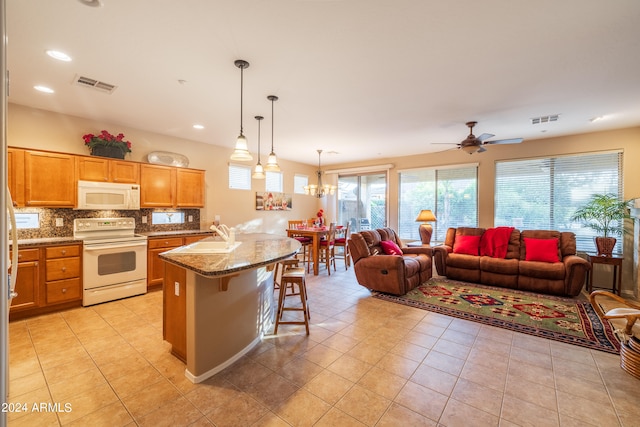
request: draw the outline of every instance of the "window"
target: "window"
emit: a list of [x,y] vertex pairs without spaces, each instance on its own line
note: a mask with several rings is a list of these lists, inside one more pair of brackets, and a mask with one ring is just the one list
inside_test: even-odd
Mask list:
[[176,224],[180,224],[184,223],[184,212],[172,211],[167,211],[163,212],[152,212],[152,225]]
[[283,192],[283,180],[281,172],[271,172],[267,171],[265,174],[265,191],[274,192]]
[[299,194],[306,194],[304,188],[304,187],[308,185],[308,176],[304,175],[295,174],[294,177],[294,193]]
[[[593,238],[597,233],[577,222],[571,222],[570,218],[577,208],[589,200],[593,194],[613,193],[622,199],[622,151],[597,153],[511,161],[501,161],[496,163],[495,205],[494,226],[511,226],[521,229],[548,229],[562,231],[570,231],[576,233],[577,247],[579,251],[594,251]],[[621,254],[622,248],[619,242],[614,249],[617,254]]]
[[233,164],[229,164],[229,188],[232,189],[251,190],[251,167],[249,166]]
[[477,194],[477,164],[470,165],[440,168],[429,168],[408,170],[399,172],[399,207],[398,232],[402,238],[419,239],[419,224],[414,221],[421,209],[432,209],[438,221],[432,224],[434,231],[432,241],[444,241],[447,229],[451,227],[466,226],[474,227],[478,224],[477,213],[478,209]]

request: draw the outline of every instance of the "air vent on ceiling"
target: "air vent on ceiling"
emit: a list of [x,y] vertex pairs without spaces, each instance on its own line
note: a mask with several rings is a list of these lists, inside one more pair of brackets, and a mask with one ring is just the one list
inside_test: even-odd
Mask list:
[[532,118],[531,120],[532,124],[539,124],[543,123],[554,122],[558,120],[560,115],[556,114],[554,115],[550,115]]
[[112,93],[117,87],[117,86],[107,83],[103,82],[83,76],[76,75],[75,80],[74,78],[74,83],[80,86],[93,88],[102,92],[108,93]]

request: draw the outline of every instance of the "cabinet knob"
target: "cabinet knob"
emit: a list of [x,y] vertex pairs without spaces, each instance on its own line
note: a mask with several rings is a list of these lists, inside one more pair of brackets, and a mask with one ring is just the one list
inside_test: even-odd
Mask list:
[[24,256],[22,254],[18,254],[18,259],[20,259]]
[[62,252],[62,255],[66,255],[66,252],[68,251],[65,250],[60,251]]
[[66,267],[62,267],[61,270],[64,272],[66,272]]
[[63,294],[67,292],[67,289],[65,288],[63,288],[61,292],[63,293]]

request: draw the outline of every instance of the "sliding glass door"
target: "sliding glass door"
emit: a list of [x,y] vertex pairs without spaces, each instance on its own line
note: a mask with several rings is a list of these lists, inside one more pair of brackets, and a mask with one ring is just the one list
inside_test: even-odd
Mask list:
[[381,228],[387,226],[387,205],[386,201],[387,177],[386,173],[377,173],[359,175],[339,176],[338,183],[338,225],[345,225],[350,222],[352,232],[358,232],[362,230]]

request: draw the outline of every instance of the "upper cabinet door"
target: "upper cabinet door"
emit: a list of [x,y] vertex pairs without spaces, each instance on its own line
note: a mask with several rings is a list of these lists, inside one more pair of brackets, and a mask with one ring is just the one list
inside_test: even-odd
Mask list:
[[71,208],[75,206],[76,192],[75,156],[64,154],[26,150],[24,154],[25,178],[25,206],[58,207]]
[[175,207],[176,169],[171,167],[154,165],[149,165],[143,164],[141,167],[141,180],[140,184],[141,190],[141,207]]
[[101,181],[105,182],[109,181],[109,160],[104,158],[96,157],[91,157],[77,156],[78,174],[78,179],[86,181]]
[[140,164],[126,161],[110,160],[110,171],[111,181],[118,183],[125,183],[140,184]]
[[12,148],[8,148],[7,153],[8,179],[8,185],[13,201],[13,206],[21,207],[25,205],[24,195],[25,197],[24,190],[24,150]]
[[204,171],[199,170],[177,169],[177,187],[176,195],[177,207],[188,207],[199,208],[204,207]]

